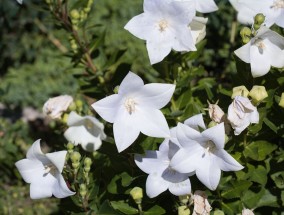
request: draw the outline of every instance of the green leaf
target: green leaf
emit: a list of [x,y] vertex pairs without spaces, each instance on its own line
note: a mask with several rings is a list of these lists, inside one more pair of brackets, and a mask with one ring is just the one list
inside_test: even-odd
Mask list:
[[244,181],[234,181],[232,182],[232,186],[226,190],[221,193],[221,196],[227,199],[239,198],[245,190],[246,191],[252,184],[253,183],[248,181],[242,180]]
[[144,212],[144,215],[161,215],[166,213],[166,211],[161,207],[157,205],[154,206],[148,210]]
[[264,118],[263,121],[270,129],[276,133],[277,133],[278,129],[278,127],[272,122],[267,118]]
[[282,206],[284,206],[284,191],[281,191],[281,196]]
[[273,207],[277,207],[279,206],[277,202],[277,197],[273,195],[267,190],[265,190],[265,192],[261,199],[260,200],[258,204],[258,207],[265,206]]
[[249,208],[256,208],[258,204],[259,201],[264,194],[265,193],[265,189],[260,189],[262,190],[257,193],[256,193],[250,190],[245,191],[241,198],[241,200],[246,207]]
[[267,171],[264,166],[259,165],[256,169],[255,167],[252,171],[250,171],[251,178],[250,176],[251,181],[253,181],[263,185],[265,185],[267,181]]
[[137,214],[139,211],[137,209],[130,206],[126,203],[122,201],[114,201],[110,202],[111,205],[114,209],[119,210],[119,211],[124,213],[125,214]]
[[273,174],[271,174],[271,177],[275,183],[278,188],[283,189],[284,189],[284,171],[280,171],[282,172],[277,172]]
[[257,161],[261,161],[263,160],[277,148],[277,145],[272,144],[266,141],[257,141],[253,142],[247,146],[246,147],[244,151],[244,153],[245,157],[249,157],[250,158]]
[[121,213],[113,209],[110,204],[108,200],[104,201],[99,210],[96,214],[97,215],[120,215]]

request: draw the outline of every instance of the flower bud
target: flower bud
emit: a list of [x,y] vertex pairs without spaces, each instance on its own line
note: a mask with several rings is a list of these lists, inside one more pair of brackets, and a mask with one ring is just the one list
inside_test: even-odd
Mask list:
[[249,93],[249,95],[252,99],[255,104],[256,102],[256,104],[260,102],[267,97],[268,97],[268,94],[264,86],[258,86],[257,85],[253,86],[253,87]]
[[80,161],[81,157],[80,153],[75,151],[75,152],[72,153],[70,157],[70,158],[72,162],[72,163],[76,163]]
[[240,34],[242,38],[243,43],[245,43],[245,44],[249,42],[252,35],[252,32],[250,28],[246,27],[245,27],[241,29]]
[[231,98],[233,99],[237,96],[247,97],[249,93],[249,92],[245,86],[243,85],[241,86],[235,87],[233,88],[233,92]]
[[190,211],[188,207],[186,206],[179,206],[178,209],[178,215],[190,215]]
[[262,25],[257,24],[253,24],[253,26],[254,30],[258,30],[261,26]]
[[62,118],[62,122],[65,124],[67,124],[68,119],[69,115],[70,114],[64,113],[63,117]]
[[220,123],[221,122],[224,115],[225,114],[223,110],[216,104],[210,104],[209,102],[209,113],[210,119],[217,123]]
[[254,18],[254,23],[259,25],[263,24],[265,20],[265,16],[261,13],[257,14]]
[[279,107],[280,105],[283,109],[284,107],[284,91],[281,95],[281,100],[280,98]]
[[79,190],[80,195],[84,198],[85,197],[87,193],[87,189],[85,184],[80,184],[79,186],[80,192]]
[[187,195],[181,195],[183,196],[179,196],[179,199],[182,204],[186,205],[189,201],[189,196]]
[[79,110],[82,109],[83,105],[83,102],[80,100],[76,100],[75,102],[76,106]]
[[225,215],[225,213],[223,211],[219,210],[215,210],[213,213],[213,215]]
[[71,19],[77,19],[77,21],[80,17],[80,14],[78,10],[77,9],[73,9],[73,11],[72,9],[70,13]]
[[91,158],[87,157],[84,159],[84,166],[89,167],[91,166],[92,162]]
[[119,89],[119,86],[116,86],[113,91],[114,91],[115,94],[117,94]]
[[68,111],[72,112],[70,111],[75,111],[76,110],[76,106],[75,102],[72,102],[68,108]]
[[139,187],[134,187],[130,192],[130,194],[133,199],[136,203],[137,204],[141,204],[143,196],[143,189]]
[[67,149],[69,153],[73,152],[74,146],[75,145],[69,142],[67,145]]

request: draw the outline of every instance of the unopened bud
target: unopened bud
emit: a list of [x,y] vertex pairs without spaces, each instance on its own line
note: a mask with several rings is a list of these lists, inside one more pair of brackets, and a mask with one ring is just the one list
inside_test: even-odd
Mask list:
[[80,184],[79,187],[80,187],[80,191],[79,191],[81,196],[84,197],[85,197],[87,193],[87,189],[85,184]]
[[245,44],[249,42],[252,35],[252,32],[250,28],[246,27],[245,27],[241,29],[240,34],[242,38],[243,43],[245,43]]
[[72,102],[68,108],[68,109],[71,113],[71,111],[76,111],[76,106],[75,102]]
[[179,196],[179,199],[182,204],[186,205],[189,201],[189,196],[187,195],[181,195],[183,196]]
[[76,106],[78,109],[82,109],[83,105],[83,104],[82,100],[76,100],[75,102]]
[[71,9],[70,15],[72,19],[77,19],[77,21],[80,17],[80,14],[78,10],[74,9],[72,11]]
[[84,159],[84,166],[89,167],[91,166],[92,162],[91,158],[87,157]]
[[261,13],[257,14],[254,18],[254,22],[255,24],[259,24],[259,25],[263,24],[265,20],[265,16]]
[[233,99],[237,96],[247,97],[249,93],[249,92],[245,86],[243,85],[241,86],[235,87],[233,88],[233,92],[231,98]]
[[257,85],[253,86],[253,87],[249,93],[249,95],[252,99],[255,104],[256,102],[256,104],[260,102],[267,97],[268,97],[268,94],[264,86],[258,86]]
[[262,25],[257,24],[253,24],[253,26],[254,30],[258,30],[261,26]]
[[216,104],[210,104],[209,102],[209,108],[208,106],[210,119],[214,121],[215,122],[219,123],[221,122],[224,115],[225,114],[223,110]]
[[75,151],[76,152],[73,152],[70,156],[70,160],[71,158],[72,163],[76,163],[80,161],[81,157],[80,153]]
[[64,113],[62,118],[62,122],[65,124],[67,124],[68,119],[69,115],[70,114]]
[[186,206],[179,206],[178,209],[178,215],[190,215],[190,211],[188,207]]
[[68,152],[71,151],[73,152],[74,146],[75,145],[69,142],[67,145],[67,148]]
[[130,194],[135,202],[137,203],[135,204],[141,204],[143,196],[143,189],[139,187],[134,187],[130,192]]
[[281,100],[280,98],[279,107],[280,105],[283,109],[284,107],[284,91],[281,95]]
[[116,86],[113,91],[114,91],[115,94],[117,94],[119,89],[119,86]]
[[225,215],[223,211],[219,210],[215,210],[213,213],[213,215]]

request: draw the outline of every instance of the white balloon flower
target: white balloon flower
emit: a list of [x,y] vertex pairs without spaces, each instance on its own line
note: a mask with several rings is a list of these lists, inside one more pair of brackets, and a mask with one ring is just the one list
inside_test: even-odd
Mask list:
[[113,123],[113,130],[115,142],[119,152],[123,151],[131,145],[137,138],[140,132],[146,135],[153,137],[170,138],[170,131],[168,125],[164,116],[160,110],[163,107],[169,102],[175,89],[175,85],[171,84],[160,84],[156,83],[144,85],[143,81],[140,77],[130,71],[127,76],[123,80],[119,88],[118,93],[107,97],[92,104],[92,106],[101,117],[108,122]]
[[189,25],[195,15],[195,5],[194,1],[176,1],[154,0],[144,0],[144,12],[141,14],[134,17],[128,22],[124,28],[137,37],[143,40],[146,40],[146,45],[151,65],[161,61],[170,53],[172,49],[179,52],[186,51],[195,51],[196,49],[191,33]]
[[70,105],[72,104],[73,100],[73,99],[71,96],[67,95],[61,95],[56,97],[50,98],[46,101],[43,107],[43,111],[44,115],[48,116],[53,119],[55,119],[60,118],[63,112],[67,110]]
[[90,116],[85,116],[83,117],[72,111],[69,116],[67,121],[67,125],[70,127],[65,131],[64,135],[67,140],[71,143],[75,145],[81,144],[82,148],[87,151],[91,151],[89,152],[95,151],[100,148],[102,142],[106,137],[105,133],[104,132],[104,125],[94,117]]
[[203,120],[201,113],[186,121],[185,124],[179,123],[177,127],[177,138],[181,146],[178,152],[174,156],[171,161],[172,168],[181,173],[188,173],[195,171],[197,178],[207,187],[211,190],[215,190],[219,183],[221,175],[221,170],[226,171],[237,171],[243,168],[235,159],[224,150],[225,138],[224,122],[201,132],[198,129],[206,129]]
[[15,164],[19,171],[25,182],[30,183],[30,197],[33,199],[39,199],[49,197],[53,195],[57,198],[64,198],[75,194],[75,192],[71,191],[66,184],[62,175],[61,175],[64,165],[67,151],[60,151],[52,153],[43,154],[40,147],[40,140],[36,140],[33,144],[29,149],[27,153],[27,159],[23,159],[15,163]]
[[136,155],[135,158],[135,162],[141,170],[149,175],[146,182],[146,191],[147,195],[151,198],[155,197],[168,189],[173,194],[177,196],[187,195],[191,193],[191,185],[190,181],[188,177],[189,176],[193,175],[193,173],[180,173],[171,167],[171,159],[174,155],[179,149],[179,146],[168,140],[165,140],[160,146],[158,151],[146,151],[146,156]]
[[235,54],[243,61],[247,63],[250,63],[252,75],[254,77],[259,77],[264,75],[269,72],[271,66],[278,68],[284,67],[284,37],[269,29],[262,25],[261,28],[257,32],[256,36],[250,40],[250,41],[239,49],[235,50]]
[[238,135],[246,128],[252,123],[258,123],[259,121],[259,114],[256,107],[252,105],[251,101],[248,98],[240,96],[236,96],[233,101],[230,105],[228,109],[228,119],[231,124],[231,125],[234,130],[234,135]]

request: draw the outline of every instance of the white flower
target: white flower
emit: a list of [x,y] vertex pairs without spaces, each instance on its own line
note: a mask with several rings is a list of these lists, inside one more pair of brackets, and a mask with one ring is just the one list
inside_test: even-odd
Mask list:
[[171,159],[174,155],[179,149],[177,145],[166,139],[160,146],[158,151],[147,151],[145,156],[137,155],[135,157],[135,162],[141,170],[149,175],[146,182],[146,191],[147,195],[151,198],[155,197],[168,189],[173,194],[177,196],[186,195],[191,193],[191,184],[188,178],[193,173],[186,174],[180,173],[171,167]]
[[205,128],[201,113],[186,121],[185,124],[179,123],[177,127],[177,138],[181,146],[180,150],[175,154],[171,161],[171,166],[177,171],[183,173],[188,173],[195,171],[197,178],[207,187],[212,190],[216,189],[219,183],[221,175],[221,170],[226,171],[236,171],[244,168],[237,161],[224,150],[225,138],[225,134],[224,123],[219,124],[200,133],[198,128]]
[[[217,10],[218,10],[218,8],[214,1],[215,0],[169,0],[167,1],[172,1],[189,2],[191,4],[191,2],[195,2],[194,3],[195,10],[201,13],[208,13],[213,12]],[[189,6],[187,7],[192,7],[192,5],[187,5]]]
[[164,116],[160,110],[163,107],[169,102],[175,89],[175,85],[169,84],[156,84],[158,83],[144,85],[143,81],[140,77],[130,71],[127,76],[123,80],[119,88],[118,93],[107,97],[99,101],[95,102],[92,106],[101,117],[108,122],[113,123],[114,138],[119,152],[121,152],[132,144],[137,138],[140,132],[146,135],[154,137],[163,137],[165,138],[170,137],[170,133],[168,125]]
[[61,175],[65,162],[65,158],[67,151],[60,151],[52,153],[43,154],[40,147],[40,140],[36,140],[33,144],[27,153],[27,159],[23,159],[15,163],[15,164],[19,171],[25,182],[30,183],[30,197],[33,199],[37,199],[49,197],[53,195],[58,198],[64,198],[75,194],[75,192],[70,191],[66,184],[62,175]]
[[212,208],[209,203],[207,197],[206,193],[203,191],[198,190],[196,191],[195,191],[193,196],[194,206],[194,210],[192,215],[210,215],[210,210],[211,212]]
[[234,135],[238,135],[247,127],[252,123],[258,123],[259,121],[259,114],[256,107],[252,105],[252,104],[248,98],[240,96],[236,96],[231,104],[228,109],[228,119],[232,126],[234,130]]
[[53,119],[60,118],[63,112],[66,111],[73,101],[73,99],[71,96],[67,95],[63,95],[59,96],[48,99],[47,103],[46,101],[43,107],[43,113]]
[[252,75],[254,77],[259,77],[264,75],[269,72],[271,66],[275,67],[280,68],[284,67],[284,37],[269,29],[264,26],[262,26],[258,31],[255,37],[251,39],[248,43],[235,51],[235,53],[243,62],[250,63]]
[[194,43],[196,44],[205,38],[206,32],[206,24],[208,20],[208,18],[198,17],[194,17],[192,22],[189,25],[193,39]]
[[218,105],[217,103],[215,104],[210,104],[209,102],[209,108],[208,106],[210,119],[217,123],[221,123],[219,122],[223,121],[225,113],[224,112]]
[[[187,2],[156,0],[144,0],[144,13],[141,14],[134,17],[128,22],[124,28],[137,37],[143,40],[146,40],[147,49],[151,64],[157,63],[161,61],[170,53],[171,49],[181,52],[182,51],[195,51],[196,49],[190,30],[189,25],[195,15],[194,1]],[[192,5],[191,8],[187,6]]]
[[238,12],[238,19],[241,23],[246,24],[251,24],[255,21],[253,19],[256,14],[260,13],[264,14],[265,18],[265,22],[264,23],[269,27],[275,23],[279,26],[283,28],[284,28],[284,0],[260,0],[262,1],[256,0],[229,0],[233,6]]
[[106,136],[104,132],[104,125],[100,122],[94,117],[90,116],[85,116],[83,117],[72,111],[69,116],[67,122],[69,128],[65,131],[64,135],[67,140],[75,145],[81,144],[81,145],[84,150],[91,151],[95,151],[100,148],[102,142],[106,137]]

